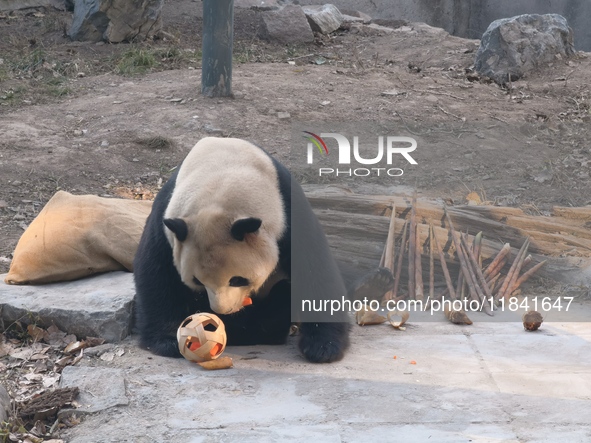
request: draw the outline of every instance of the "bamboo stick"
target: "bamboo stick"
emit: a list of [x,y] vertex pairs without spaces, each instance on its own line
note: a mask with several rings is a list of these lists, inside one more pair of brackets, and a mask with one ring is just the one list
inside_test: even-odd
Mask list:
[[408,285],[409,299],[414,300],[415,298],[415,264],[416,244],[415,246],[416,238],[416,191],[415,192],[411,204],[410,226],[409,233],[409,242],[408,265]]
[[[437,239],[435,235],[433,235],[434,241],[435,239],[434,245],[437,252],[439,256],[448,291],[452,299],[454,300],[457,298],[456,295],[447,266],[443,252],[440,247]],[[433,226],[431,224],[429,229],[433,230]]]
[[392,291],[392,299],[396,299],[399,285],[402,267],[404,255],[406,249],[407,237],[407,229],[409,222],[405,221],[403,228],[402,239],[401,244],[396,271],[394,287]]
[[415,252],[415,299],[423,301],[424,297],[424,285],[422,275],[422,267],[421,256],[422,258],[421,249],[421,245],[419,237],[419,231],[416,227],[416,234],[415,245],[416,249]]
[[387,239],[386,244],[385,253],[385,257],[383,267],[387,268],[394,274],[395,250],[395,238],[396,208],[393,204]]
[[476,290],[471,281],[465,258],[463,254],[462,248],[460,243],[456,237],[456,232],[451,221],[451,220],[445,205],[444,210],[446,218],[448,222],[451,237],[455,247],[457,256],[460,263],[460,269],[462,274],[468,285],[472,299],[477,300],[477,302],[480,298]]
[[548,260],[545,260],[537,264],[524,273],[518,278],[517,279],[512,287],[510,294],[511,293],[512,293],[517,290],[517,289],[540,269],[547,261]]
[[[484,272],[485,277],[489,277],[496,268],[498,268],[500,263],[510,254],[511,249],[509,243],[505,243],[501,249],[497,254],[493,260],[488,266]],[[503,268],[501,267],[499,270]]]
[[429,224],[429,283],[429,299],[432,300],[434,299],[434,253],[433,238],[435,237],[432,224]]
[[490,310],[492,315],[492,298],[493,296],[483,274],[477,259],[472,250],[469,246],[466,237],[462,233],[461,239],[467,254],[468,259],[472,266],[477,278],[481,288],[484,292],[486,297],[483,301],[482,308],[486,311],[486,306]]
[[518,274],[529,245],[529,238],[526,238],[511,267],[508,273],[505,278],[501,287],[495,296],[495,299],[499,299],[506,296],[507,291],[511,286],[516,270]]

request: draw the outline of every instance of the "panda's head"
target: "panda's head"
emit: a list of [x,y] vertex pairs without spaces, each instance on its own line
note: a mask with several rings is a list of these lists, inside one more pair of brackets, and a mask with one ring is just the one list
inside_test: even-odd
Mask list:
[[243,308],[245,298],[259,290],[276,268],[279,260],[279,252],[276,237],[265,229],[264,223],[260,218],[247,216],[239,217],[231,217],[220,208],[209,208],[190,218],[169,218],[164,220],[169,241],[172,245],[174,263],[184,284],[197,291],[206,289],[212,310],[219,314],[231,314]]

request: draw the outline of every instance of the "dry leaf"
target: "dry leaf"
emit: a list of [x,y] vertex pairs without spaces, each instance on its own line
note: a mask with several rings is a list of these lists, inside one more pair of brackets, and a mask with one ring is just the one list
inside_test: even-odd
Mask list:
[[395,310],[388,313],[388,319],[390,323],[395,329],[403,330],[407,329],[403,326],[408,319],[410,315],[408,311],[404,310],[405,311],[399,311]]
[[86,343],[83,341],[75,341],[70,343],[66,346],[66,347],[63,352],[67,354],[73,354],[86,347]]
[[482,203],[482,201],[479,195],[475,192],[470,192],[466,197],[466,198],[468,205],[481,205]]
[[22,349],[13,350],[13,351],[9,353],[10,357],[21,360],[27,360],[31,358],[35,353],[35,350],[31,348],[23,348],[25,349],[20,348]]
[[60,377],[59,373],[54,375],[52,376],[44,376],[42,381],[43,387],[48,388],[52,386],[59,381]]
[[86,347],[93,347],[98,346],[104,344],[105,340],[104,338],[94,337],[86,337],[86,339],[84,339],[85,344],[86,342]]
[[71,356],[66,356],[59,359],[55,362],[55,365],[59,367],[64,367],[70,363],[72,360],[73,362],[73,357]]
[[32,324],[31,324],[27,326],[27,330],[28,334],[32,337],[34,341],[47,341],[47,339],[49,335],[44,329]]
[[363,309],[356,312],[356,320],[357,324],[361,326],[368,325],[374,325],[384,323],[387,319],[383,316],[374,311]]
[[71,365],[76,365],[82,358],[84,354],[84,350],[82,349],[80,349],[80,351],[79,355],[74,358],[71,363]]
[[125,352],[124,348],[117,348],[115,351],[115,355],[119,357],[121,357]]
[[5,344],[0,344],[0,358],[10,354],[14,349],[14,347],[7,343],[3,343]]

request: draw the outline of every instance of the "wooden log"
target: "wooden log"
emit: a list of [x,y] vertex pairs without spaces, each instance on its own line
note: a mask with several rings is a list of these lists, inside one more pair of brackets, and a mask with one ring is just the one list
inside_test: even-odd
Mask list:
[[[558,256],[572,253],[573,248],[579,248],[579,256],[591,257],[591,230],[569,223],[567,219],[559,217],[529,216],[519,209],[488,206],[459,206],[448,209],[461,230],[482,231],[487,238],[501,238],[512,244],[522,244],[523,238],[528,236],[532,239],[531,252],[552,256]],[[408,197],[396,196],[371,196],[352,194],[346,194],[340,190],[332,189],[331,193],[318,190],[308,193],[310,202],[315,209],[329,208],[346,212],[371,215],[381,215],[394,203],[400,213],[407,212],[410,203]],[[440,220],[444,219],[442,206],[431,202],[418,201],[415,209],[421,218],[433,220]]]
[[[335,192],[322,193],[317,188],[310,200],[323,227],[335,256],[338,260],[356,267],[362,272],[373,270],[379,263],[388,229],[389,209],[395,201],[397,218],[407,216],[410,211],[410,199],[401,197],[365,196],[354,194],[345,194],[340,189]],[[548,258],[548,263],[537,272],[538,276],[560,282],[570,283],[577,282],[584,283],[588,281],[580,269],[591,266],[591,261],[584,258],[591,253],[585,248],[574,248],[567,240],[550,243],[534,240],[536,236],[533,232],[531,250],[533,262],[540,262]],[[450,242],[447,230],[441,227],[442,206],[422,202],[417,202],[417,214],[434,222],[434,232],[446,254],[448,267],[452,276],[459,268],[459,264],[453,259],[455,246]],[[501,238],[506,241],[521,245],[524,236],[518,231],[499,223],[506,230],[489,233],[486,228],[488,220],[480,220],[483,222],[473,226],[483,230],[482,255],[485,266],[499,251],[501,246],[496,239]],[[428,237],[428,229],[419,224],[418,229],[421,243]],[[497,208],[501,211],[506,209],[508,214],[524,212],[514,208]],[[401,236],[403,220],[396,224],[396,234]],[[435,268],[436,279],[443,281],[443,275],[438,267]],[[457,223],[455,208],[449,208],[450,213]],[[406,265],[402,270],[401,279],[406,281]],[[359,213],[360,208],[368,210],[368,214]],[[425,207],[435,207],[431,212],[424,210]],[[511,248],[514,257],[517,253],[517,249]],[[508,271],[510,263],[505,266],[504,272]],[[472,225],[460,225],[463,229]],[[345,211],[334,210],[339,207]],[[569,232],[567,225],[564,232]],[[531,217],[535,219],[547,217]],[[544,255],[534,252],[541,251]],[[460,220],[465,215],[460,214]]]
[[560,207],[556,206],[552,208],[552,212],[554,216],[572,220],[591,221],[591,206],[579,207]]

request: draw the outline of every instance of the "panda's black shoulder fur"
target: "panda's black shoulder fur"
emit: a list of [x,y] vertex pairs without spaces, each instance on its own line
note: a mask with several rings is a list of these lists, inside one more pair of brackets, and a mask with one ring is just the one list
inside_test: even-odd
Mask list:
[[[229,345],[280,344],[285,342],[291,325],[291,292],[294,279],[298,279],[296,287],[313,298],[315,293],[322,298],[339,298],[347,292],[322,230],[300,186],[294,182],[290,173],[279,161],[270,156],[277,172],[279,189],[284,203],[286,225],[282,238],[278,241],[279,251],[279,267],[291,280],[283,280],[273,286],[265,298],[253,298],[253,304],[232,315],[219,315],[225,324]],[[195,292],[183,283],[173,261],[172,249],[166,237],[163,222],[165,211],[175,190],[178,169],[158,193],[140,241],[134,262],[134,269],[136,288],[136,324],[140,337],[141,346],[163,356],[180,357],[176,336],[177,327],[187,316],[197,312],[211,312],[206,292]],[[323,323],[301,323],[299,347],[304,356],[311,362],[328,362],[341,359],[349,344],[349,324],[344,312],[339,322]],[[318,264],[314,275],[299,275],[298,266],[293,267],[296,276],[292,271],[292,256],[297,260],[310,260]],[[291,239],[294,233],[299,240],[293,245]]]

